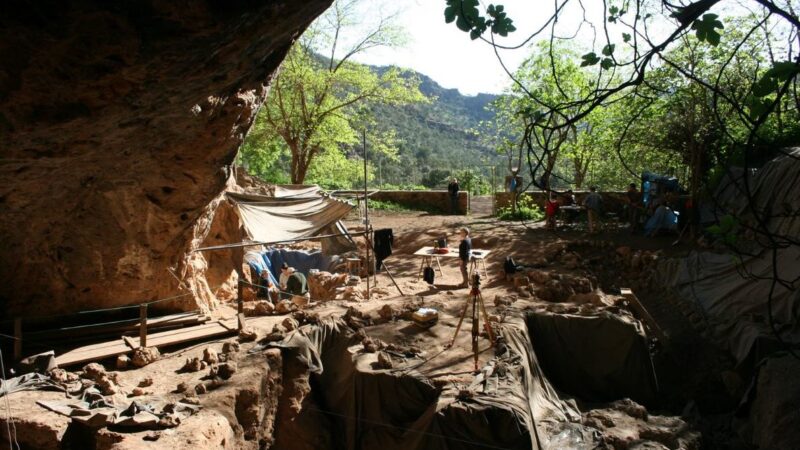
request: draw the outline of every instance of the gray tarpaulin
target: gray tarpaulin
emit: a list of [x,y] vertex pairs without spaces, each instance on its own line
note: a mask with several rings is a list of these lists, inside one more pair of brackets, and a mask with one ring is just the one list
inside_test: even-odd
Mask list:
[[647,340],[640,322],[633,319],[602,311],[582,314],[561,314],[539,309],[528,314],[527,323],[535,351],[548,378],[560,390],[588,401],[610,401],[628,397],[640,403],[648,403],[655,399],[658,389]]
[[[445,450],[498,448],[517,449],[541,448],[543,423],[577,419],[577,412],[561,401],[542,374],[527,338],[524,322],[521,318],[510,318],[509,323],[500,326],[507,340],[508,352],[493,360],[494,366],[487,366],[468,389],[473,394],[459,398],[459,389],[449,386],[437,387],[427,378],[415,371],[389,370],[372,370],[368,362],[373,356],[357,352],[360,346],[352,331],[340,320],[325,320],[318,326],[301,328],[276,345],[284,350],[284,356],[302,361],[313,373],[314,395],[331,415],[337,448],[350,449],[410,450],[417,449]],[[503,364],[505,370],[497,370]]]
[[[694,252],[685,258],[666,260],[659,266],[660,284],[670,286],[675,294],[684,300],[694,302],[700,309],[719,343],[727,348],[742,368],[752,369],[762,357],[781,347],[769,324],[768,297],[772,289],[772,322],[784,341],[800,346],[800,292],[798,278],[800,274],[800,247],[795,244],[779,245],[774,254],[766,237],[756,234],[754,242],[744,239],[738,245],[748,248],[739,255],[729,252]],[[800,148],[792,148],[755,171],[731,170],[721,183],[716,194],[719,205],[716,215],[730,214],[743,224],[755,224],[753,209],[758,211],[767,228],[776,235],[776,243],[786,242],[782,237],[797,240],[800,236]],[[774,268],[783,282],[772,284]]]
[[228,193],[228,197],[234,201],[248,236],[255,241],[270,242],[308,238],[335,229],[343,229],[339,226],[339,221],[345,217],[352,209],[352,205],[344,201],[328,197],[319,196],[304,198],[279,199],[261,196]]

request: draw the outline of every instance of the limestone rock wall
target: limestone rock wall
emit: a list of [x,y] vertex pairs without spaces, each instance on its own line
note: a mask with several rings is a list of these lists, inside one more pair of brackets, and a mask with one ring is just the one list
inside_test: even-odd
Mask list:
[[229,167],[266,94],[268,83],[292,42],[332,0],[282,1],[143,0],[123,2],[85,1],[67,2],[4,2],[0,23],[0,315],[47,315],[134,303],[180,293],[177,278],[188,277],[204,263],[186,252],[203,241],[213,217],[213,204],[229,178]]

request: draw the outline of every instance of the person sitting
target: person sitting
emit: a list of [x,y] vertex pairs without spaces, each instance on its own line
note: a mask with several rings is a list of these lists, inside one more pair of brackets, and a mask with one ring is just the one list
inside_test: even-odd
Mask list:
[[575,196],[571,189],[561,194],[559,198],[560,205],[570,207],[564,209],[565,215],[565,221],[570,224],[574,222],[578,215],[578,211],[574,208],[577,204]]

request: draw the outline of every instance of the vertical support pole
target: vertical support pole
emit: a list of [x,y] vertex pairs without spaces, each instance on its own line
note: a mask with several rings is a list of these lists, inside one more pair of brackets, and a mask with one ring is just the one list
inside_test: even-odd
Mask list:
[[244,296],[243,274],[241,269],[238,269],[237,272],[238,279],[237,286],[237,313],[243,313],[243,298]]
[[371,268],[370,259],[370,247],[371,243],[370,234],[371,226],[369,220],[369,207],[367,193],[368,182],[367,163],[366,128],[363,131],[363,149],[364,153],[363,157],[364,173],[364,190],[365,212],[365,230],[366,252],[366,264],[367,300],[371,300],[370,291],[370,276],[369,269]]
[[22,357],[22,318],[14,318],[14,338],[15,336],[14,345],[14,359],[19,361]]
[[492,214],[493,216],[497,214],[496,201],[496,168],[497,167],[493,166],[491,167],[492,171]]
[[140,347],[147,347],[147,304],[140,304],[140,326],[139,333],[140,343]]

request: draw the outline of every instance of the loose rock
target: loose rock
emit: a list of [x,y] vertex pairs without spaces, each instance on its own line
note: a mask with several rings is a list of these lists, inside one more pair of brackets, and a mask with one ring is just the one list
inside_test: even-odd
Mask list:
[[133,365],[140,368],[145,366],[159,359],[160,357],[160,353],[158,349],[154,347],[139,347],[133,351],[133,355],[132,360]]
[[253,341],[257,339],[258,335],[256,331],[249,327],[246,327],[239,331],[239,340],[243,342]]
[[128,368],[131,364],[131,360],[129,356],[122,354],[124,355],[119,355],[116,360],[116,368],[119,370],[123,370]]
[[226,354],[235,353],[240,351],[241,347],[241,345],[237,342],[227,342],[223,344],[222,352]]
[[219,362],[219,357],[217,351],[209,347],[204,349],[203,354],[203,361],[210,365],[215,364]]

